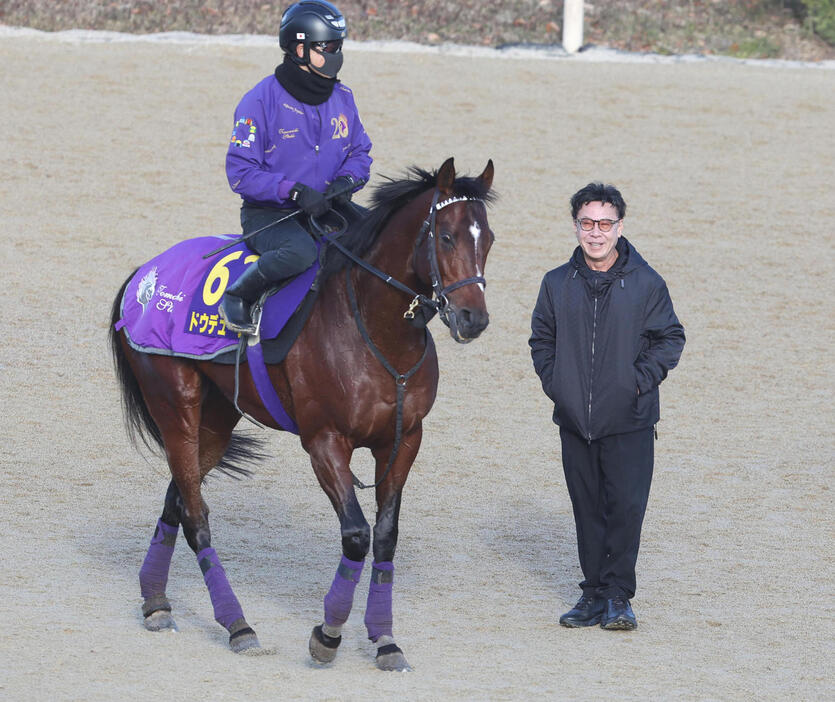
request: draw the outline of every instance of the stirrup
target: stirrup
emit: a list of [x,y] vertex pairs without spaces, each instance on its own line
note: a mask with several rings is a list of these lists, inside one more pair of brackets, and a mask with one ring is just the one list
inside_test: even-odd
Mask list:
[[263,309],[260,304],[255,303],[250,306],[250,313],[251,321],[248,323],[234,321],[227,317],[224,307],[224,299],[218,307],[218,312],[228,329],[237,333],[252,336],[259,336],[260,324]]

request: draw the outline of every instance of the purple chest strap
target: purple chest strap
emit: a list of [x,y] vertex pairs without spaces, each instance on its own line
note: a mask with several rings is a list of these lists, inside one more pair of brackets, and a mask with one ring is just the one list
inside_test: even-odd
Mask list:
[[299,435],[299,429],[295,421],[288,415],[281,402],[269,377],[264,360],[263,351],[260,342],[247,347],[247,360],[256,389],[264,406],[273,418],[284,430]]

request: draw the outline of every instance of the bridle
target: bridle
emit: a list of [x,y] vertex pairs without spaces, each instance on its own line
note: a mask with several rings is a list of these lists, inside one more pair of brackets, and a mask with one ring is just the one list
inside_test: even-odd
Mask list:
[[437,247],[435,230],[437,212],[445,207],[458,202],[467,201],[484,202],[479,198],[464,196],[454,196],[439,202],[440,191],[436,188],[428,215],[422,225],[415,243],[414,250],[416,254],[425,236],[428,241],[430,270],[430,280],[434,296],[430,300],[417,294],[404,315],[404,319],[414,319],[414,308],[420,305],[432,307],[430,318],[437,311],[442,321],[449,327],[449,306],[448,293],[470,284],[480,284],[486,287],[486,279],[482,276],[474,276],[460,280],[443,287],[437,256]]

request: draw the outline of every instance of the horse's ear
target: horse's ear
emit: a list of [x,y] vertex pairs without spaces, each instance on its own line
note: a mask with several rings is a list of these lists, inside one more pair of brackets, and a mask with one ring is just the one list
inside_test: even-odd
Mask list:
[[439,191],[445,195],[450,195],[452,192],[453,185],[455,178],[454,158],[450,156],[443,164],[439,170],[437,176],[437,186]]
[[478,177],[484,185],[486,190],[489,191],[492,185],[494,174],[494,166],[492,160],[493,159],[489,159],[487,164],[482,174]]

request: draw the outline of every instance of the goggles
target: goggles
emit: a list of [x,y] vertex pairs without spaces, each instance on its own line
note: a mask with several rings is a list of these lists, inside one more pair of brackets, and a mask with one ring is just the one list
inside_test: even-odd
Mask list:
[[342,40],[330,40],[328,41],[311,42],[310,47],[320,53],[327,53],[334,54],[340,52],[342,47]]

